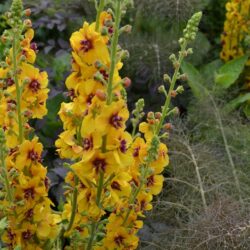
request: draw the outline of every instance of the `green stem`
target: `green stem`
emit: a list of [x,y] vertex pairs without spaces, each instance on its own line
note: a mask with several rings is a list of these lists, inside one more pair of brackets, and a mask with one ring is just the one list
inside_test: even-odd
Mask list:
[[162,116],[156,130],[156,135],[158,135],[159,134],[169,110],[170,103],[171,101],[171,94],[175,87],[175,85],[178,79],[178,74],[180,70],[181,65],[184,58],[184,53],[186,49],[187,46],[187,42],[183,42],[185,43],[181,46],[181,50],[179,58],[176,65],[174,74],[171,81],[170,86],[165,103],[163,108],[162,115]]
[[104,181],[104,172],[101,170],[100,172],[98,184],[97,190],[96,203],[99,208],[101,208],[101,197]]
[[[180,70],[181,64],[184,58],[184,53],[186,49],[187,45],[187,42],[184,42],[184,43],[181,47],[180,55],[178,60],[177,62],[177,66],[175,67],[175,71],[171,81],[170,87],[168,92],[166,100],[163,108],[162,115],[162,116],[158,125],[156,129],[156,135],[159,135],[161,129],[166,118],[168,113],[171,100],[171,94],[174,89],[178,78],[178,74]],[[135,201],[145,182],[145,179],[147,175],[147,170],[149,166],[150,162],[147,162],[145,168],[144,174],[142,176],[140,184],[136,190],[130,201],[130,204],[134,204]],[[131,212],[131,209],[129,209],[126,214],[123,223],[124,226]]]
[[97,228],[97,224],[98,223],[94,222],[93,223],[91,226],[91,236],[88,243],[87,248],[87,250],[91,250],[93,245],[95,233]]
[[75,187],[73,193],[72,207],[72,211],[70,221],[66,230],[66,232],[70,231],[73,225],[75,218],[77,210],[77,196],[78,192],[77,188],[79,181],[78,177],[76,175],[75,177]]
[[7,194],[7,199],[9,202],[13,202],[13,200],[11,188],[9,182],[8,174],[6,166],[5,161],[4,149],[2,145],[1,146],[1,153],[0,151],[1,156],[1,160],[4,180],[5,182],[5,187]]
[[112,87],[114,73],[116,64],[117,49],[119,36],[119,30],[121,19],[121,0],[117,0],[116,2],[115,17],[115,29],[114,34],[112,38],[111,49],[111,64],[110,68],[109,75],[107,90],[107,104],[110,105],[112,101],[112,95],[113,85]]
[[14,32],[13,39],[13,45],[12,43],[13,49],[13,59],[12,57],[13,62],[13,66],[14,80],[16,88],[17,109],[18,116],[19,132],[19,141],[20,145],[22,143],[24,138],[23,129],[23,125],[21,109],[21,98],[22,92],[18,82],[17,71],[18,71],[17,60],[17,37],[19,37],[17,33]]
[[100,22],[100,16],[102,11],[103,11],[105,4],[105,0],[100,0],[100,2],[97,14],[96,21],[96,26],[95,30],[98,32],[99,32]]
[[[140,184],[133,194],[129,202],[129,204],[134,204],[137,197],[143,187],[145,183],[145,181],[148,171],[147,172],[149,164],[149,163],[145,165],[145,169],[141,178],[140,183]],[[131,212],[131,209],[128,209],[123,221],[122,225],[125,225]]]

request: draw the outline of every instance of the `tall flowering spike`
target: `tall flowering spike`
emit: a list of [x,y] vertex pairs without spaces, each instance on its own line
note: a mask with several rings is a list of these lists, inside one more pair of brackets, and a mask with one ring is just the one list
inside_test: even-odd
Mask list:
[[43,148],[37,137],[29,140],[32,129],[28,123],[30,119],[35,118],[41,119],[47,112],[46,103],[49,91],[47,87],[48,83],[48,78],[47,73],[41,71],[33,65],[36,58],[36,45],[32,40],[34,36],[34,31],[31,27],[31,21],[27,19],[23,21],[23,12],[22,1],[18,0],[14,0],[11,7],[11,11],[7,13],[10,29],[5,31],[3,35],[7,40],[6,45],[10,44],[9,50],[2,68],[0,68],[0,102],[1,112],[0,119],[1,131],[5,139],[1,143],[1,176],[3,173],[4,179],[3,184],[5,188],[6,197],[0,201],[2,206],[5,208],[2,214],[8,221],[8,226],[1,239],[9,250],[18,247],[25,249],[43,249],[46,244],[56,238],[58,231],[57,225],[60,221],[60,217],[52,213],[51,208],[52,204],[48,197],[49,182],[46,176],[47,170],[42,164],[42,152]]
[[[186,49],[188,43],[195,39],[198,25],[201,18],[201,13],[197,13],[192,17],[184,31],[184,37],[180,40],[181,50],[179,54],[180,58],[175,58],[176,71],[171,82],[171,90],[168,94],[165,88],[166,102],[162,113],[149,113],[146,122],[139,123],[144,115],[143,111],[144,101],[139,100],[133,113],[133,131],[131,135],[126,129],[126,123],[130,116],[127,106],[125,86],[129,79],[120,77],[119,71],[122,67],[121,56],[123,52],[118,46],[119,33],[128,29],[120,28],[121,16],[126,4],[132,1],[112,1],[113,10],[110,14],[104,11],[105,1],[101,0],[98,7],[97,21],[91,24],[85,22],[80,30],[73,33],[70,39],[72,50],[72,71],[65,84],[68,89],[69,103],[62,103],[59,115],[63,123],[64,130],[56,141],[57,151],[62,158],[74,160],[66,177],[66,181],[69,186],[66,193],[67,201],[64,206],[63,219],[67,226],[62,232],[64,236],[68,238],[71,246],[78,249],[103,249],[137,249],[139,239],[136,235],[143,223],[140,219],[144,217],[145,212],[152,209],[153,196],[161,192],[163,185],[163,179],[162,172],[169,162],[167,146],[160,141],[165,135],[161,134],[165,120],[171,110],[169,108],[171,97],[171,93],[174,89],[182,60],[188,53]],[[140,135],[135,135],[139,125]]]
[[250,20],[249,16],[250,8],[250,0],[230,0],[226,5],[226,20],[224,24],[224,31],[221,36],[222,48],[221,55],[220,53],[221,58],[225,61],[231,60],[238,57],[243,55],[246,53],[247,45],[249,39],[250,31],[250,25],[249,27]]

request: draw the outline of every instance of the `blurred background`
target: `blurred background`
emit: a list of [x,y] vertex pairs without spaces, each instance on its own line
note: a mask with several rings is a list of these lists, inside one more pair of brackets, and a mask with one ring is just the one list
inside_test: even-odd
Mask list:
[[[131,111],[137,99],[143,97],[146,103],[146,111],[159,110],[163,100],[156,90],[163,82],[163,73],[172,74],[173,68],[168,58],[171,53],[178,53],[178,40],[187,21],[194,12],[202,10],[204,14],[196,41],[191,45],[195,53],[189,57],[184,71],[191,72],[191,77],[205,88],[207,94],[201,95],[194,93],[192,83],[179,82],[184,85],[185,92],[174,100],[173,105],[178,106],[180,110],[180,117],[169,118],[174,127],[167,142],[170,154],[170,164],[164,173],[166,180],[164,190],[154,202],[154,210],[148,214],[144,228],[141,232],[141,249],[250,249],[250,223],[249,219],[250,187],[250,138],[249,119],[240,108],[227,113],[223,107],[240,91],[237,84],[228,91],[215,89],[214,76],[218,68],[223,64],[219,56],[221,49],[220,37],[223,30],[226,12],[225,7],[227,0],[135,0],[134,8],[129,11],[123,20],[123,24],[130,24],[134,27],[132,33],[121,36],[120,45],[130,53],[130,57],[124,64],[121,75],[132,79],[132,85],[128,90],[128,100]],[[92,22],[95,18],[94,4],[86,0],[24,0],[25,7],[32,9],[32,20],[39,51],[37,65],[48,72],[50,80],[50,95],[47,105],[49,112],[46,118],[40,121],[33,121],[39,136],[45,147],[46,162],[51,180],[50,196],[58,206],[63,196],[63,182],[66,172],[61,161],[56,154],[54,143],[63,126],[57,116],[61,101],[67,101],[64,81],[70,73],[71,52],[69,40],[72,33],[80,28],[85,20]],[[9,7],[11,1],[0,0],[0,13],[4,13]],[[6,28],[5,16],[0,15],[0,33]],[[235,184],[235,174],[239,181],[240,194]]]

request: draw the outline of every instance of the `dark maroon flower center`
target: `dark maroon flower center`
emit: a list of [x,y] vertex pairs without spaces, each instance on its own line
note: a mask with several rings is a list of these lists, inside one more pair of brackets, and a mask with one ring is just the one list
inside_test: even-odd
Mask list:
[[109,76],[109,75],[106,70],[102,69],[98,72],[100,72],[105,80],[108,80]]
[[34,79],[29,83],[29,87],[33,93],[37,93],[41,86],[39,82],[35,79]]
[[89,103],[89,106],[92,102],[92,100],[95,95],[91,93],[92,94],[89,94],[86,101],[88,105]]
[[8,87],[9,87],[15,84],[14,80],[12,78],[8,78],[6,81]]
[[38,47],[36,43],[34,42],[30,44],[30,49],[31,49],[36,52],[38,52]]
[[80,42],[81,46],[81,50],[84,50],[82,51],[87,52],[91,49],[93,49],[93,44],[91,40],[86,39],[84,40],[83,40]]
[[147,178],[147,186],[150,187],[148,186],[153,186],[155,182],[154,177],[153,175]]
[[127,143],[125,139],[124,139],[120,141],[120,150],[122,153],[126,153],[127,149]]
[[7,103],[7,110],[9,111],[15,109],[16,105],[16,101],[14,100],[8,100]]
[[48,190],[49,188],[50,182],[48,177],[46,176],[44,180],[44,184],[46,189]]
[[74,89],[70,89],[67,94],[67,96],[73,99],[76,97]]
[[141,210],[144,210],[146,208],[147,202],[145,200],[141,200],[140,203]]
[[91,138],[83,138],[82,147],[83,145],[83,150],[87,150],[85,151],[90,150],[93,148],[93,139]]
[[117,129],[122,128],[122,124],[123,118],[121,117],[116,113],[117,114],[113,114],[110,118],[110,121],[109,121],[111,125]]
[[28,240],[32,238],[33,234],[29,231],[31,230],[28,230],[22,233],[22,237],[24,240]]
[[32,218],[34,214],[34,213],[33,209],[30,209],[25,213],[25,217],[27,220],[32,219]]
[[40,155],[32,149],[32,151],[31,149],[28,153],[28,159],[30,159],[32,161],[40,161]]
[[125,238],[121,235],[118,235],[118,236],[114,238],[115,243],[119,246],[121,246],[122,245]]
[[24,197],[27,201],[29,198],[34,199],[35,198],[35,194],[33,186],[32,188],[25,189],[24,192]]
[[12,241],[15,239],[16,235],[15,233],[12,233],[10,229],[7,229],[7,234],[8,238]]
[[117,181],[113,181],[111,185],[111,188],[117,190],[121,191],[121,189],[120,185]]
[[134,157],[138,157],[139,155],[139,153],[140,147],[138,147],[134,149],[133,155]]
[[106,168],[106,163],[105,159],[101,159],[97,158],[93,161],[93,165],[97,173],[101,170],[104,172]]

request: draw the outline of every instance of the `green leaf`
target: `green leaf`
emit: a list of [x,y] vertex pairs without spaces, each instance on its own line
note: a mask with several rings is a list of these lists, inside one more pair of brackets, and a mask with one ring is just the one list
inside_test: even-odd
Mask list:
[[223,62],[219,59],[217,59],[205,65],[200,68],[200,71],[203,77],[203,79],[206,79],[206,83],[214,84],[214,80],[215,74],[218,68],[222,66],[223,64]]
[[242,104],[248,101],[250,101],[250,93],[248,93],[243,95],[242,95],[236,98],[230,102],[226,105],[226,110],[229,112],[235,109],[241,105]]
[[204,83],[201,75],[199,71],[191,64],[183,61],[182,65],[181,66],[182,71],[187,75],[188,79],[188,83],[195,97],[199,99],[200,98],[204,95],[204,88],[201,86],[205,84]]
[[218,71],[215,77],[215,83],[221,87],[225,89],[229,88],[231,85],[235,83],[244,69],[246,63],[248,59],[248,56],[244,56],[237,58],[228,62],[221,67]]
[[47,101],[47,107],[48,111],[47,118],[49,120],[55,121],[56,116],[57,118],[57,113],[58,113],[62,102],[66,100],[65,99],[62,94],[59,94],[55,96]]
[[5,217],[1,219],[0,222],[0,233],[6,229],[8,225],[8,222],[7,217]]
[[243,111],[246,116],[246,117],[250,118],[250,103],[247,103],[244,108]]

